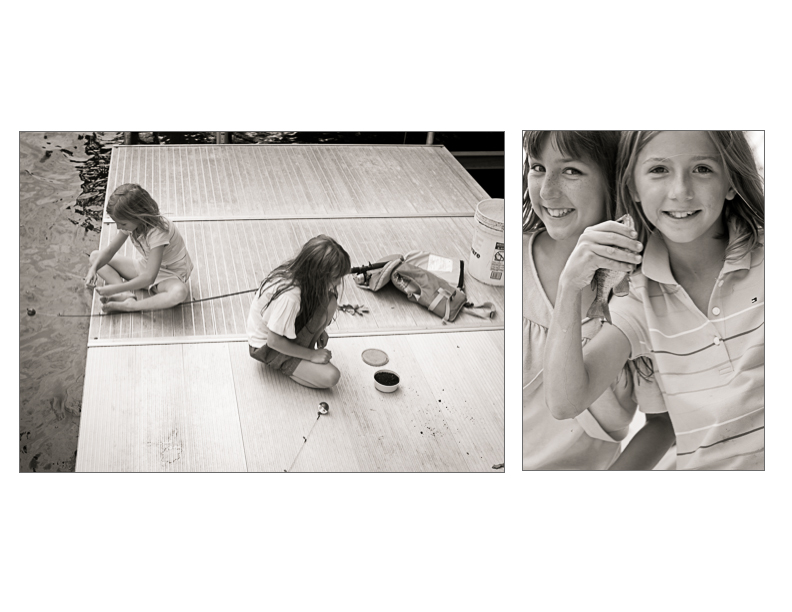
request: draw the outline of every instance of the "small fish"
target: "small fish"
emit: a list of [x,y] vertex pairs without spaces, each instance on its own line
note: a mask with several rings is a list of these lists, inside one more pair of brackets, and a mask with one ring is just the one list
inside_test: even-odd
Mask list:
[[[606,319],[608,323],[612,323],[608,305],[608,301],[612,291],[614,295],[621,296],[627,295],[629,291],[629,273],[600,268],[596,271],[591,283],[592,289],[596,289],[596,296],[587,313],[588,318]],[[616,220],[631,229],[635,229],[634,221],[628,213]]]

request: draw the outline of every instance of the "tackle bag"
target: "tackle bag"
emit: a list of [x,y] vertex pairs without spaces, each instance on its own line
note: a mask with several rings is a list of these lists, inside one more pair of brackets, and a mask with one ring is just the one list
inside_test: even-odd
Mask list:
[[407,296],[408,300],[418,303],[434,314],[442,318],[444,323],[455,320],[464,307],[469,313],[482,318],[493,318],[495,313],[494,306],[488,302],[478,306],[468,302],[464,289],[464,262],[421,251],[412,251],[404,255],[392,255],[378,260],[385,265],[377,269],[365,270],[355,276],[356,283],[362,288],[376,292],[390,282]]

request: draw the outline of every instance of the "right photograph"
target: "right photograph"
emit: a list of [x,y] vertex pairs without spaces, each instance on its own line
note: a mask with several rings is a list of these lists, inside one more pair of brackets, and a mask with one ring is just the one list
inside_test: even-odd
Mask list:
[[600,131],[523,131],[522,345],[523,425],[522,438],[523,470],[764,470],[765,339],[764,314],[764,131]]

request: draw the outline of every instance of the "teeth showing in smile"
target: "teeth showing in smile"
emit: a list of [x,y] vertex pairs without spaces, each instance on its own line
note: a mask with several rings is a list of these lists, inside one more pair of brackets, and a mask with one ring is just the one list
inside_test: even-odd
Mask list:
[[569,214],[575,210],[571,208],[563,209],[552,209],[548,208],[546,209],[550,217],[556,218],[560,218],[565,216]]
[[676,219],[683,219],[689,217],[693,215],[699,211],[689,211],[685,212],[675,211],[664,211],[666,215],[670,216]]

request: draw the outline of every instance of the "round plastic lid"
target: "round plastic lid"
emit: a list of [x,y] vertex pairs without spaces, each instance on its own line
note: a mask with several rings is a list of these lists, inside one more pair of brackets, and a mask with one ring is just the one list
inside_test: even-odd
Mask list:
[[388,355],[384,352],[378,349],[367,349],[362,352],[362,358],[365,363],[372,366],[381,366],[387,364],[389,360]]

